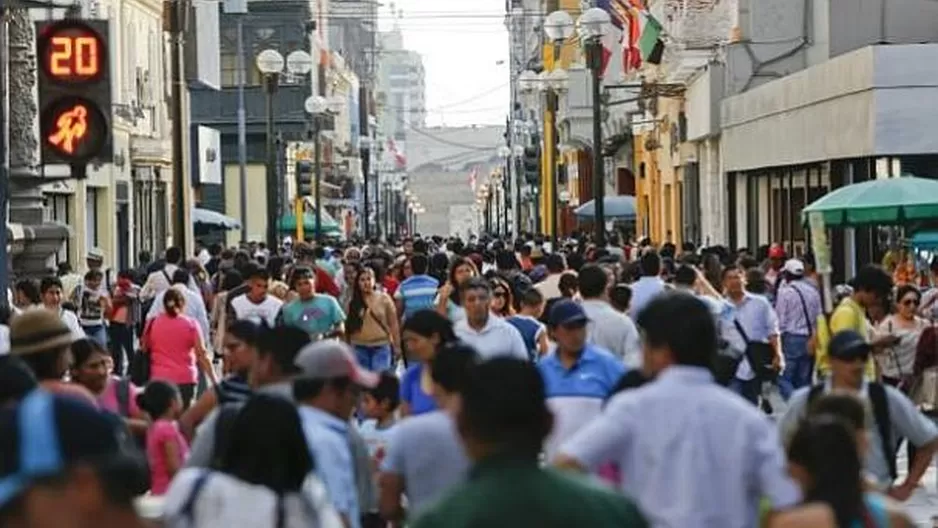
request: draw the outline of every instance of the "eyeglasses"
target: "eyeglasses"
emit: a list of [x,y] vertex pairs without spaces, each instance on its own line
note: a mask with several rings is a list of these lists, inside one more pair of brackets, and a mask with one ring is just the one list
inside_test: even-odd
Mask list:
[[917,298],[909,298],[911,299],[906,299],[902,300],[901,304],[905,306],[917,306],[920,304],[920,300]]
[[499,298],[503,298],[507,296],[507,293],[503,291],[495,291],[494,294],[494,296]]

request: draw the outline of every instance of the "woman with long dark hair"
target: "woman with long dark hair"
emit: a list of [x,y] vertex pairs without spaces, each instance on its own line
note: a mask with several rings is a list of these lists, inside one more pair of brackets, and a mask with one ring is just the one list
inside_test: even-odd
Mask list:
[[165,497],[164,525],[168,528],[217,528],[236,526],[243,528],[332,528],[341,526],[341,521],[328,502],[323,485],[313,475],[314,464],[295,404],[283,398],[261,394],[253,397],[234,417],[216,468],[212,470],[197,468],[183,469],[173,481]]
[[499,277],[494,277],[490,280],[492,288],[491,313],[496,316],[503,318],[508,318],[515,314],[515,303],[512,288],[508,282]]
[[358,266],[351,298],[347,308],[346,333],[349,343],[353,346],[359,363],[367,369],[378,372],[392,369],[393,358],[400,349],[398,342],[399,326],[394,300],[388,294],[376,290],[376,276],[373,267]]
[[466,317],[465,311],[462,306],[460,291],[461,286],[470,279],[479,275],[477,267],[470,259],[463,257],[455,257],[450,265],[447,282],[440,287],[435,303],[438,313],[448,317],[453,323]]
[[431,381],[429,363],[441,346],[457,341],[453,328],[453,323],[444,316],[433,310],[422,310],[415,313],[404,322],[402,338],[411,359],[415,360],[415,364],[410,366],[401,378],[401,403],[399,408],[401,416],[418,415],[436,410],[436,405],[431,393]]
[[802,487],[805,503],[827,505],[831,510],[839,528],[884,528],[909,526],[904,517],[891,511],[886,498],[877,493],[865,492],[862,477],[863,465],[857,443],[856,431],[845,419],[828,414],[819,414],[808,418],[799,425],[790,442],[788,449],[789,468],[792,476]]

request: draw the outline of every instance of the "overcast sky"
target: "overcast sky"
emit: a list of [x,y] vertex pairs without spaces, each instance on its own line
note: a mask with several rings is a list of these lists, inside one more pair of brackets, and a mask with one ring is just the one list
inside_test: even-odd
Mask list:
[[[395,0],[394,5],[403,11],[403,18],[398,22],[404,34],[404,46],[422,55],[426,72],[428,116],[428,126],[446,125],[451,126],[477,124],[503,124],[510,101],[508,60],[509,50],[507,32],[504,22],[504,0],[448,0],[432,2],[425,0]],[[386,1],[380,16],[380,25],[383,30],[389,29],[393,22],[390,8],[391,2]]]

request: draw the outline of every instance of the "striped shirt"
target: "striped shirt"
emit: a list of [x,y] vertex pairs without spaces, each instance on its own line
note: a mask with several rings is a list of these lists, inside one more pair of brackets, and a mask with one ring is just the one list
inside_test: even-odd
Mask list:
[[252,396],[252,390],[245,377],[237,375],[233,375],[221,381],[216,388],[216,393],[219,407],[226,404],[233,403],[241,403],[246,401]]
[[408,319],[415,313],[421,310],[434,308],[434,302],[439,286],[439,280],[428,275],[414,275],[401,283],[394,295],[395,299],[401,301],[403,306],[403,316],[404,320]]

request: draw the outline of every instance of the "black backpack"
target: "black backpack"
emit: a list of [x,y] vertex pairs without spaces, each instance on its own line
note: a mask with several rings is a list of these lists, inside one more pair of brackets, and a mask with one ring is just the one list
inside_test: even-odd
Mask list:
[[[882,441],[881,445],[884,457],[888,465],[890,477],[894,480],[897,476],[896,457],[898,446],[892,440],[892,427],[887,395],[885,387],[880,383],[868,383],[868,396],[871,403],[876,426]],[[808,396],[807,404],[808,406],[822,394],[825,388],[823,384],[818,384],[811,387]]]

